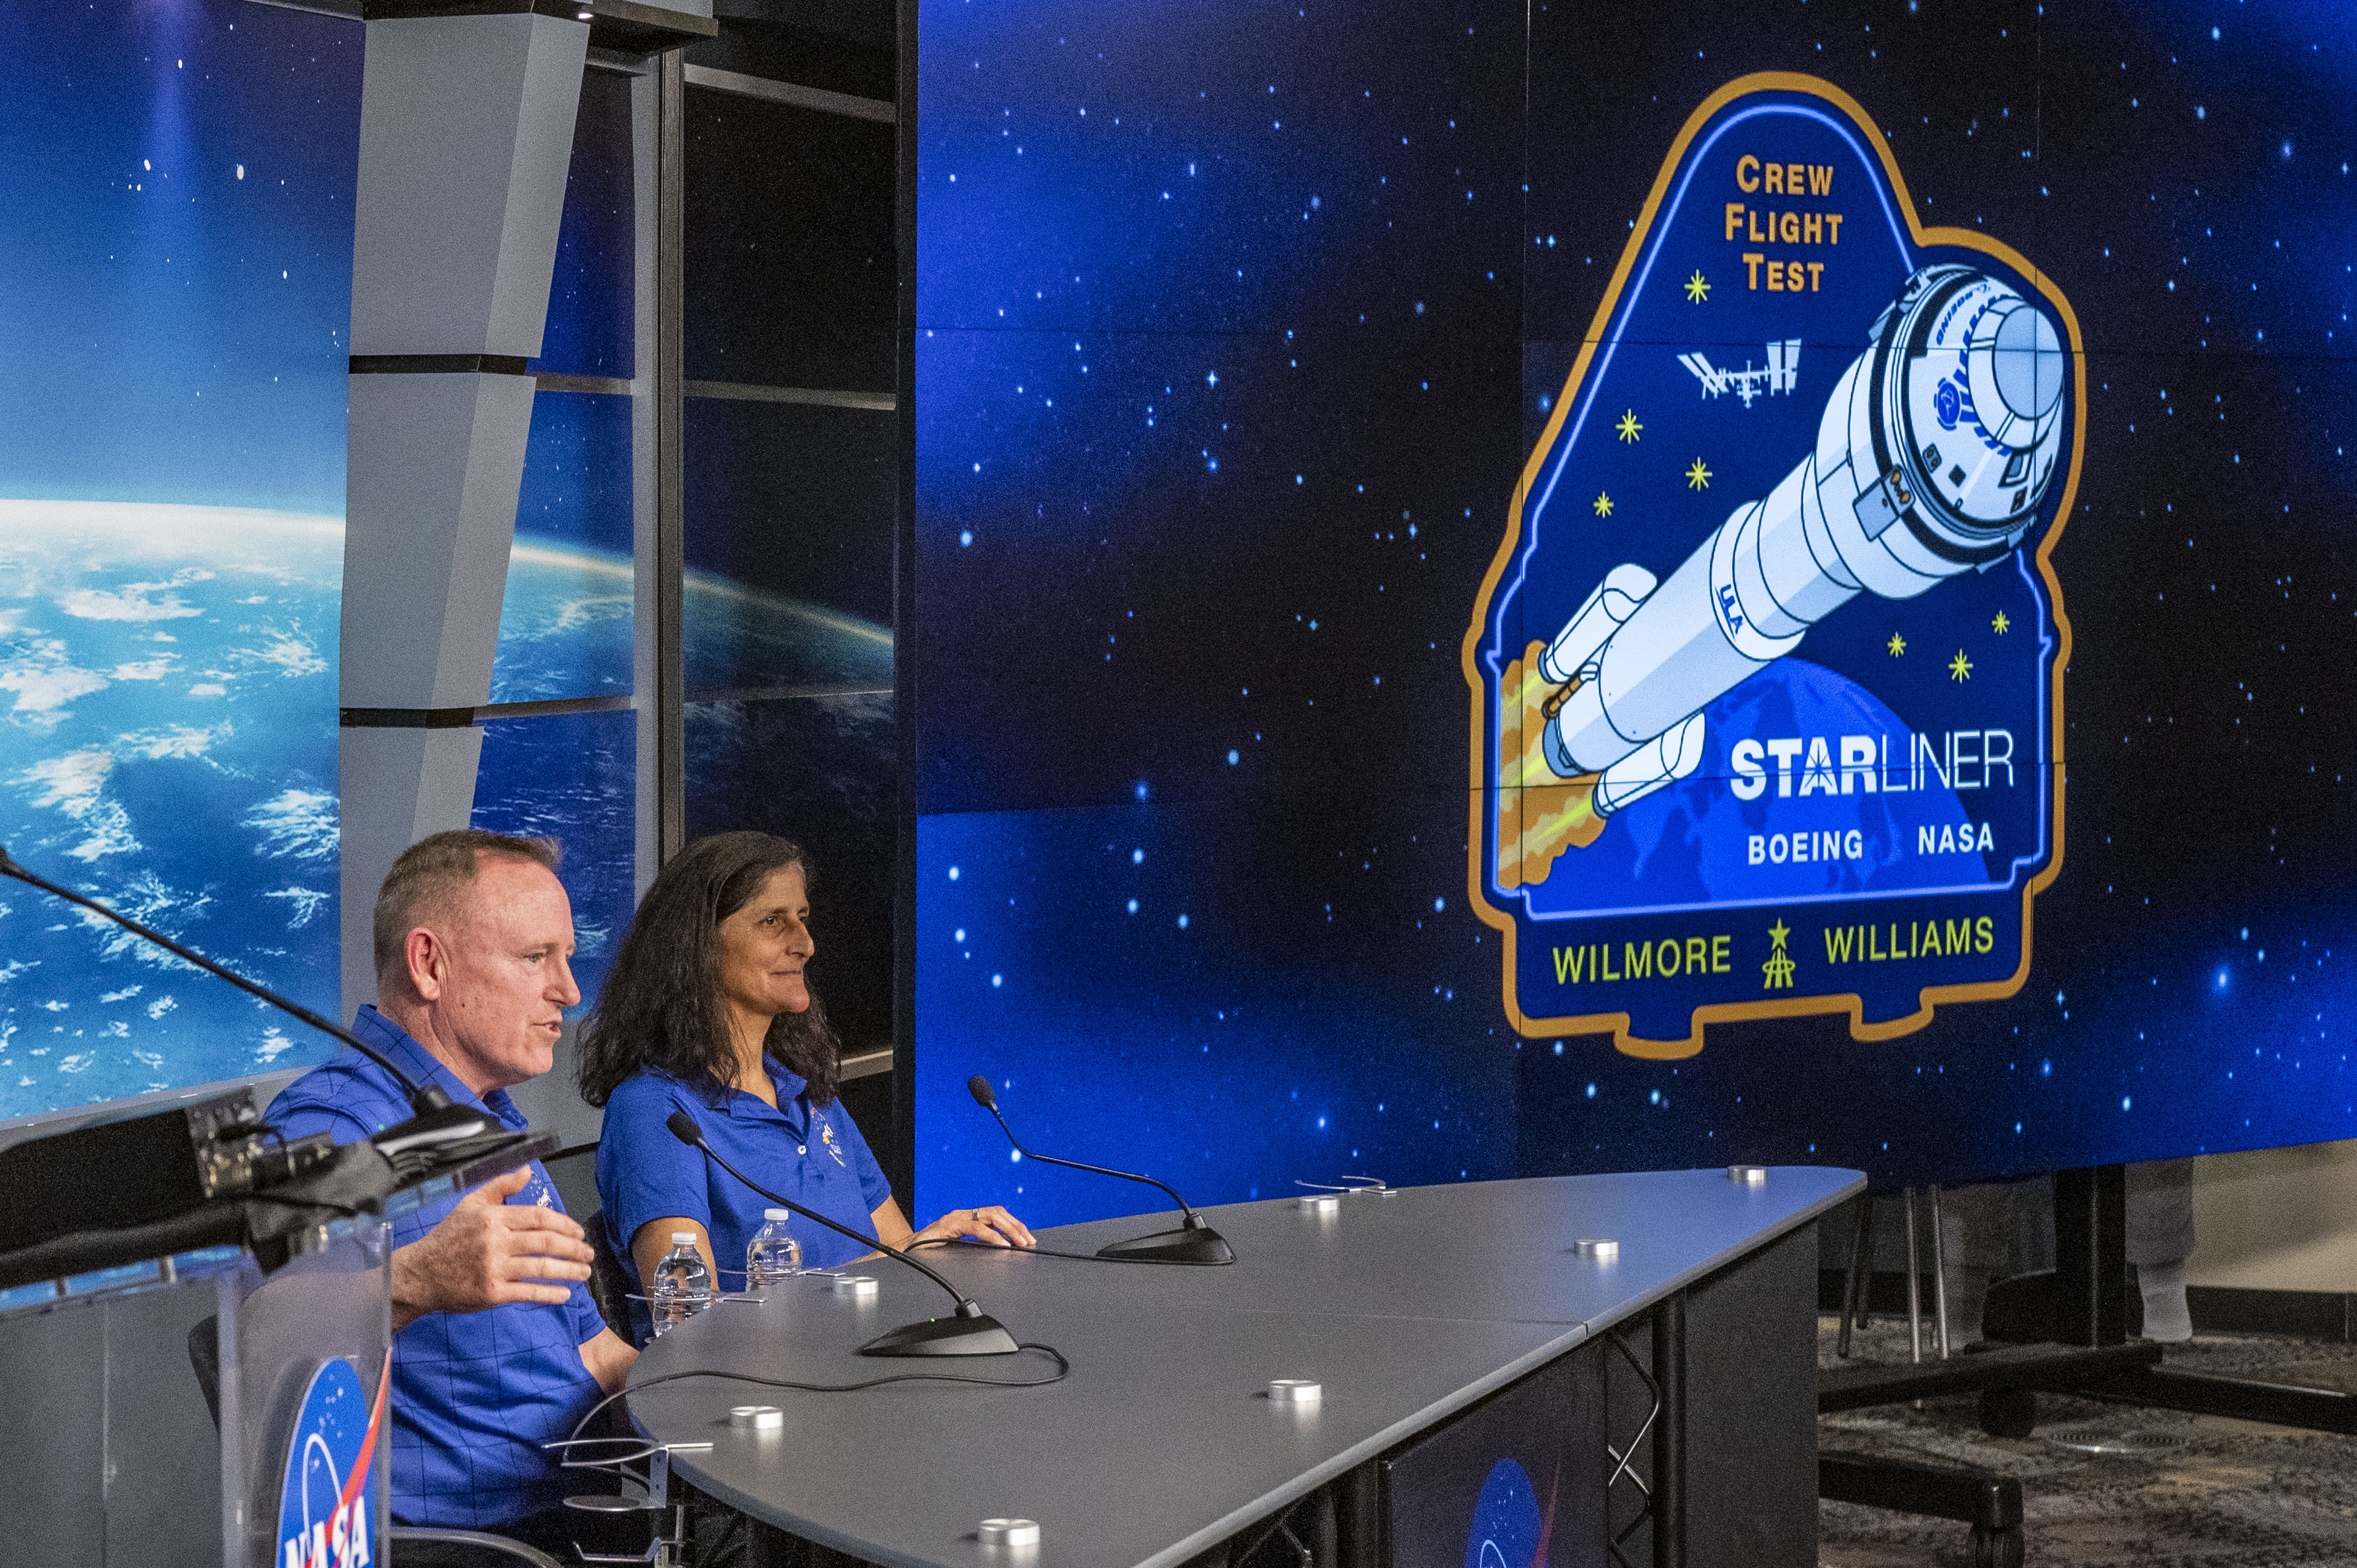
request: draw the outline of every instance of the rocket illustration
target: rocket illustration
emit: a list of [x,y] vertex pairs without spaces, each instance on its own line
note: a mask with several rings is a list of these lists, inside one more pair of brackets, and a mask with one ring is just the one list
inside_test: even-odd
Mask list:
[[2059,465],[2065,358],[2049,316],[2008,285],[1967,265],[1936,264],[1916,271],[1874,324],[1869,345],[1835,382],[1813,449],[1762,499],[1741,504],[1664,580],[1635,563],[1611,568],[1550,645],[1534,641],[1504,672],[1499,815],[1499,883],[1507,887],[1543,882],[1563,848],[1593,843],[1611,813],[1694,771],[1704,752],[1704,706],[1799,645],[1809,628],[1863,591],[1893,601],[1918,596],[1943,579],[2006,560],[2034,520]]

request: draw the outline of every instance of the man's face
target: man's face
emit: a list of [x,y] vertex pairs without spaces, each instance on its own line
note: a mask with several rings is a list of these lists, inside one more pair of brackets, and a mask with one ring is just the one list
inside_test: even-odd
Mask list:
[[439,1056],[478,1094],[520,1083],[550,1070],[565,1009],[578,1004],[581,995],[568,968],[576,940],[567,896],[554,874],[536,863],[507,855],[481,855],[476,876],[460,893],[450,918],[436,924],[437,961],[431,965],[432,993],[425,996]]

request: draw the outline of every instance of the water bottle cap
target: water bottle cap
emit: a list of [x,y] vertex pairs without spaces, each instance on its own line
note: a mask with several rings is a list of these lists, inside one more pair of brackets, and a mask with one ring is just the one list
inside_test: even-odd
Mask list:
[[769,1208],[764,1210],[765,1219],[776,1221],[784,1221],[790,1219],[790,1210],[779,1208]]
[[670,1240],[673,1246],[683,1246],[695,1244],[696,1237],[694,1231],[675,1231],[671,1233]]

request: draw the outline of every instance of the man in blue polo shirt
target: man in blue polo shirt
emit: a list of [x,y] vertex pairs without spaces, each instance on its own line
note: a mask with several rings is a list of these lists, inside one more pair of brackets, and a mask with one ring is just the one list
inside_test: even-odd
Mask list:
[[[637,1352],[604,1325],[586,1287],[592,1253],[537,1161],[468,1192],[404,1215],[393,1222],[392,1513],[403,1524],[490,1530],[555,1548],[577,1534],[560,1506],[572,1486],[542,1443],[565,1437],[593,1404],[620,1385]],[[554,843],[464,831],[434,834],[403,853],[380,888],[373,927],[380,1004],[361,1009],[353,1030],[411,1074],[511,1129],[527,1124],[504,1090],[550,1069],[565,1009],[581,1000],[568,967],[575,935]],[[407,1097],[382,1069],[349,1049],[292,1084],[271,1103],[268,1120],[289,1137],[327,1131],[341,1143],[367,1136],[410,1115]]]

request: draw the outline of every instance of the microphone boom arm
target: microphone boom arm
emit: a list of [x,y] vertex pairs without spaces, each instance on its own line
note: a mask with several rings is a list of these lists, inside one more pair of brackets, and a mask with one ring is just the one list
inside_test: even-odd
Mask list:
[[952,1282],[915,1256],[836,1221],[755,1184],[705,1143],[698,1144],[705,1155],[746,1187],[804,1219],[810,1219],[876,1251],[893,1255],[926,1274],[957,1303],[958,1315],[968,1318],[983,1315],[977,1304],[963,1294]]
[[968,1091],[976,1103],[992,1113],[1019,1155],[1046,1164],[1153,1186],[1170,1196],[1185,1216],[1181,1228],[1106,1244],[1095,1254],[1101,1259],[1115,1262],[1213,1266],[1231,1264],[1236,1260],[1229,1243],[1168,1184],[1149,1176],[1033,1154],[1020,1144],[997,1107],[994,1090],[985,1077],[977,1074],[968,1079]]
[[1170,1197],[1184,1215],[1188,1224],[1200,1227],[1203,1222],[1183,1197],[1166,1183],[1144,1174],[1124,1172],[1084,1163],[1051,1156],[1038,1155],[1019,1142],[995,1104],[987,1107],[1007,1135],[1012,1145],[1026,1158],[1039,1163],[1124,1179],[1139,1180],[1157,1187]]
[[928,1320],[888,1332],[860,1348],[860,1355],[898,1357],[1014,1354],[1020,1348],[1004,1327],[940,1273],[901,1248],[892,1247],[757,1184],[710,1146],[692,1113],[675,1109],[664,1125],[682,1143],[695,1148],[752,1191],[802,1217],[920,1271],[948,1293],[957,1305],[952,1318]]
[[43,877],[16,862],[0,845],[0,875],[8,876],[99,915],[181,959],[353,1048],[392,1076],[408,1096],[414,1110],[421,1116],[451,1109],[451,1100],[437,1085],[420,1085],[393,1062],[344,1028],[153,929],[71,889]]

